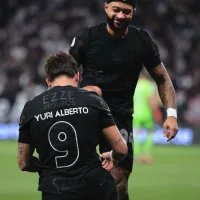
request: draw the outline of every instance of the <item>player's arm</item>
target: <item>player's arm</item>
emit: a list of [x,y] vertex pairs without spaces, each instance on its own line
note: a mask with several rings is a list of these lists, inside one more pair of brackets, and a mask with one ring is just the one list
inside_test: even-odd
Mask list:
[[96,95],[95,96],[97,97],[95,97],[97,101],[97,107],[99,110],[99,123],[102,134],[106,137],[112,148],[112,151],[105,156],[104,158],[110,158],[116,161],[118,161],[124,158],[127,153],[127,146],[125,141],[121,135],[115,123],[110,110],[108,106],[102,98]]
[[163,63],[161,62],[158,48],[156,44],[152,39],[145,31],[141,31],[141,34],[145,42],[144,43],[144,64],[149,73],[155,81],[157,85],[158,89],[159,95],[163,104],[167,111],[167,118],[163,126],[164,130],[164,135],[169,139],[166,141],[169,141],[175,137],[178,131],[177,117],[176,104],[176,97],[174,88],[170,78],[167,72]]
[[170,78],[162,62],[161,64],[160,64],[153,68],[148,70],[150,74],[155,81],[157,85],[158,89],[159,95],[163,104],[166,109],[167,113],[167,118],[163,126],[164,130],[164,136],[168,138],[167,141],[169,141],[175,137],[178,131],[177,117],[176,110],[176,96],[174,88]]
[[155,67],[150,69],[148,69],[148,71],[152,77],[155,81],[157,85],[160,98],[161,98],[162,102],[166,109],[171,108],[177,109],[176,108],[176,96],[174,88],[170,78],[165,68],[163,62]]
[[39,159],[33,156],[34,149],[31,145],[31,144],[22,143],[18,143],[18,164],[19,168],[23,171],[32,172],[39,172],[40,168],[40,163]]
[[122,160],[126,155],[128,151],[127,146],[125,141],[121,135],[116,125],[105,128],[102,131],[105,136],[109,142],[112,148],[112,152],[111,150],[110,155],[111,156],[113,160],[118,161]]
[[33,145],[32,146],[32,141],[30,133],[30,124],[32,117],[29,109],[29,105],[30,104],[26,103],[20,117],[19,129],[18,146],[18,164],[19,168],[23,171],[34,172],[39,172],[40,166],[40,164],[39,159],[33,156],[34,150],[35,149]]

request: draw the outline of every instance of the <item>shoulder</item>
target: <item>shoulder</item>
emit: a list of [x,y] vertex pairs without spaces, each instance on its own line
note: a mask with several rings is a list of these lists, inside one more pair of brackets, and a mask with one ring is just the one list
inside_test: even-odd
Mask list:
[[138,35],[142,40],[147,41],[152,40],[151,33],[150,33],[146,30],[136,27],[132,25],[130,26],[130,30]]
[[105,23],[100,23],[102,24],[98,24],[94,26],[89,27],[85,27],[80,30],[75,36],[72,41],[71,46],[72,47],[76,46],[81,47],[85,46],[85,45],[89,44],[90,41],[99,36],[99,34],[103,31],[101,31],[103,26],[105,26]]
[[42,104],[43,100],[43,98],[44,96],[49,94],[49,90],[45,91],[38,95],[34,97],[31,100],[27,101],[24,107],[25,108],[31,113],[33,113],[37,110],[34,109],[38,108],[38,106]]
[[97,99],[98,97],[102,98],[99,96],[98,95],[97,93],[93,91],[89,91],[85,89],[81,88],[78,88],[78,93],[84,97],[92,99]]
[[90,95],[91,100],[92,98],[93,104],[94,106],[95,104],[95,107],[101,110],[106,110],[110,111],[110,110],[107,104],[103,99],[103,98],[99,96],[96,92],[91,92]]
[[78,90],[80,95],[82,96],[82,99],[84,99],[88,102],[93,103],[93,105],[97,105],[102,103],[103,102],[104,102],[103,98],[99,96],[96,92],[92,91],[90,91],[83,89],[79,88],[79,90]]
[[89,27],[84,27],[77,33],[76,37],[83,38],[85,38],[92,35],[97,34],[98,34],[99,31],[104,27],[105,27],[105,23],[100,23],[93,26]]
[[101,32],[104,28],[105,31],[106,23],[102,22],[104,23],[100,23],[93,26],[89,28],[89,32],[92,34]]
[[43,98],[43,96],[48,95],[50,92],[50,90],[47,90],[41,93],[42,94],[36,95],[31,101],[30,99],[29,104],[33,104],[38,102],[39,100]]
[[89,27],[85,27],[83,28],[79,31],[77,33],[73,39],[73,41],[74,43],[76,39],[80,40],[84,40],[88,38],[89,32],[90,27],[89,29]]
[[32,100],[28,101],[27,101],[24,106],[24,107],[20,116],[19,125],[21,127],[27,123],[30,119],[32,115],[32,105],[31,107]]

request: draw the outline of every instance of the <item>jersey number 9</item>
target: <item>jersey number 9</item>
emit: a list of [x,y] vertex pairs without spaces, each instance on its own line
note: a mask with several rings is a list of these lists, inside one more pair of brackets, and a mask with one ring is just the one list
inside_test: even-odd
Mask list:
[[55,158],[56,169],[57,168],[64,168],[73,166],[77,161],[79,157],[79,149],[77,135],[75,128],[69,123],[65,121],[61,121],[54,123],[50,128],[48,134],[48,138],[50,145],[51,146],[53,150],[57,152]]

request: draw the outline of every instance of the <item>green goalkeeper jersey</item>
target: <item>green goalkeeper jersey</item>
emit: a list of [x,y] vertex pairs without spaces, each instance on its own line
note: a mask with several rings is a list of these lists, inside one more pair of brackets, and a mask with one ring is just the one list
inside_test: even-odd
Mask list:
[[[148,102],[148,98],[153,95],[154,91],[155,91],[155,87],[154,83],[149,80],[141,78],[138,81],[134,95],[134,118],[141,117],[144,119],[144,118],[148,118],[151,117],[152,119],[152,111],[150,106]],[[156,101],[156,96],[155,99]]]

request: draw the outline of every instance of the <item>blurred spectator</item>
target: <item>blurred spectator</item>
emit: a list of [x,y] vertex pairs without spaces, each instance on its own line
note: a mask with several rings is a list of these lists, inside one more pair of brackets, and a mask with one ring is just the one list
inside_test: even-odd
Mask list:
[[[35,95],[45,90],[43,65],[46,55],[59,50],[68,51],[73,36],[81,29],[85,26],[90,26],[100,22],[104,17],[103,0],[55,0],[36,0],[32,1],[28,0],[9,0],[0,2],[0,67],[0,122],[8,123],[11,122],[17,122],[24,102],[30,99]],[[136,14],[133,20],[133,24],[139,27],[146,29],[156,41],[160,49],[162,59],[169,71],[177,93],[179,117],[180,122],[185,123],[199,123],[199,121],[191,121],[196,118],[200,119],[199,113],[200,91],[200,71],[199,67],[200,59],[199,55],[200,51],[200,28],[199,24],[200,18],[199,9],[200,5],[200,1],[196,0],[139,0]]]

